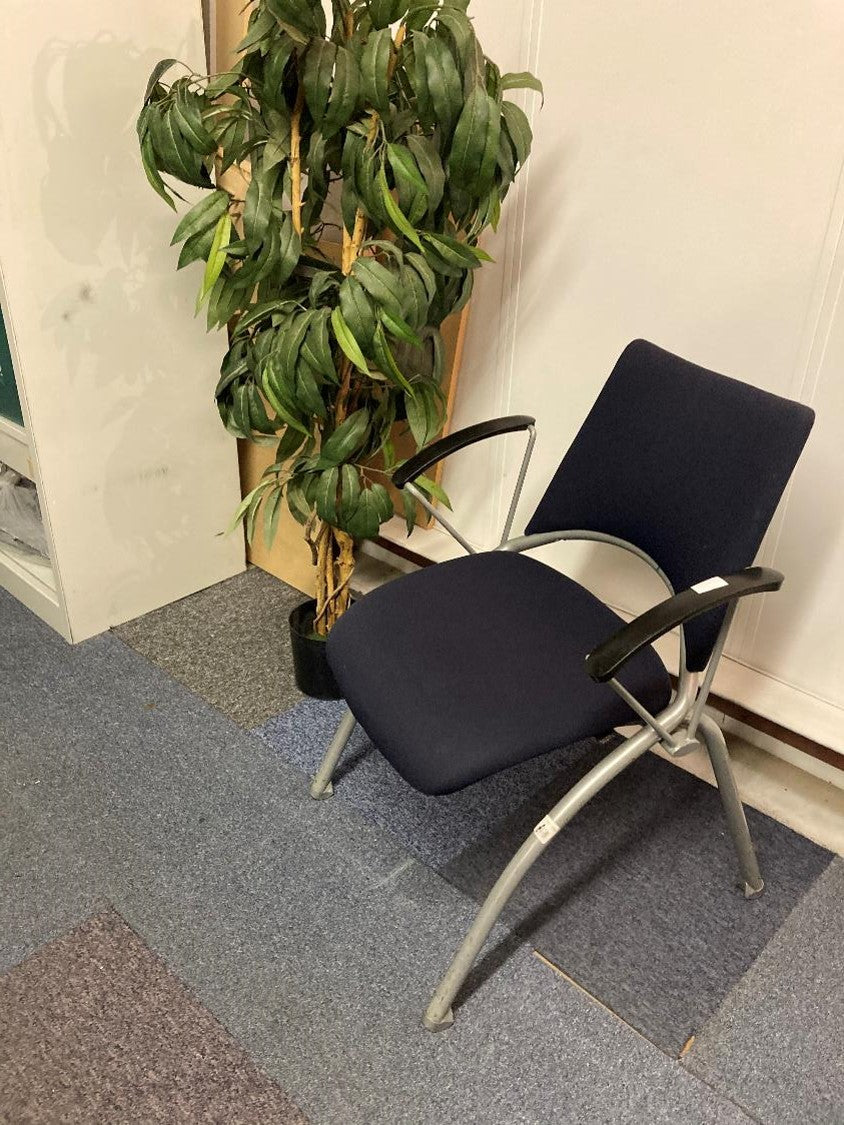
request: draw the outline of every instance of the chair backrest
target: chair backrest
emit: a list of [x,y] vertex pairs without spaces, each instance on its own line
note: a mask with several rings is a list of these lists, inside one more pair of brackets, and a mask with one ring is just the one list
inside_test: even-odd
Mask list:
[[[547,489],[526,529],[528,534],[577,529],[602,532],[632,542],[658,563],[678,591],[706,578],[751,565],[813,424],[814,414],[810,408],[700,367],[640,339],[625,349]],[[705,668],[724,615],[715,610],[686,626],[687,666],[693,671]]]

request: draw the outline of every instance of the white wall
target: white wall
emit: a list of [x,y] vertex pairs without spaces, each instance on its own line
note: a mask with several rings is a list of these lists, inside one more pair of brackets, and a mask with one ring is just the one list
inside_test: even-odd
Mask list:
[[175,273],[177,253],[168,246],[177,217],[147,187],[137,152],[135,122],[148,72],[161,56],[177,56],[204,68],[199,0],[150,0],[136,5],[104,0],[52,0],[42,4],[5,0],[0,23],[0,136],[3,221],[0,231],[0,261],[15,335],[28,427],[35,444],[42,498],[52,533],[54,557],[75,641],[242,570],[242,538],[219,538],[239,497],[235,442],[222,431],[212,397],[224,341],[206,336],[202,319],[193,319],[196,269]]
[[[840,488],[844,474],[844,305],[838,303],[844,260],[838,248],[844,214],[844,192],[839,185],[844,155],[844,6],[827,0],[755,0],[751,2],[642,0],[634,5],[477,0],[472,11],[486,51],[513,69],[534,68],[546,84],[545,108],[534,105],[536,145],[527,176],[507,205],[507,225],[491,243],[498,262],[483,278],[474,303],[456,426],[512,409],[537,414],[541,432],[520,516],[525,521],[623,347],[641,335],[695,361],[816,406],[819,418],[790,492],[763,547],[762,559],[787,573],[784,591],[742,606],[716,690],[794,729],[844,751],[844,580],[844,505]],[[662,594],[654,578],[610,549],[557,547],[544,554],[625,611],[639,610]],[[517,471],[517,440],[505,449],[478,448],[450,464],[445,480],[475,541],[490,544],[494,535],[483,481]],[[503,495],[492,509],[501,520]]]

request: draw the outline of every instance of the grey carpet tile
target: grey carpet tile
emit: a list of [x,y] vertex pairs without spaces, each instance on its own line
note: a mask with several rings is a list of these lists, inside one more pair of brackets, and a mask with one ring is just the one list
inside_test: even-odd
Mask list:
[[[753,809],[745,810],[767,887],[761,896],[747,901],[738,886],[737,865],[715,788],[649,753],[613,782],[577,816],[538,861],[516,893],[503,917],[546,957],[664,1050],[677,1055],[692,1034],[701,1028],[833,858],[831,853]],[[480,901],[530,830],[583,771],[586,761],[560,773],[550,786],[468,848],[443,870],[447,879]]]
[[219,1122],[228,1125],[307,1125],[307,1119],[268,1075],[263,1074],[213,1016],[201,1006],[112,910],[84,923],[70,933],[49,943],[19,966],[0,977],[0,1118],[6,1122],[75,1125],[106,1121],[110,1124]]
[[[584,810],[544,855],[520,888],[505,917],[534,947],[663,1049],[676,1055],[748,968],[794,905],[832,858],[830,853],[759,813],[747,812],[769,885],[763,898],[748,903],[737,889],[735,863],[716,790],[670,764],[648,754]],[[336,795],[397,836],[406,848],[480,902],[525,837],[562,794],[607,752],[593,741],[558,752],[446,797],[425,797],[406,784],[357,728],[339,767]],[[308,701],[265,725],[256,732],[285,758],[312,774],[344,709],[342,704],[320,704]]]
[[[10,948],[30,948],[47,895],[63,896],[62,874],[86,884],[91,898],[104,893],[140,936],[313,1121],[327,1125],[466,1122],[740,1122],[743,1113],[541,963],[501,928],[462,999],[455,1030],[433,1037],[419,1025],[420,1011],[475,909],[472,903],[342,801],[312,802],[302,773],[108,634],[72,649],[0,593],[0,678],[9,688],[0,695],[0,813],[11,825],[0,875],[0,905],[14,889],[16,908],[4,919]],[[40,879],[27,860],[34,855],[50,879]]]
[[844,1056],[841,1045],[844,1020],[844,863],[837,858],[798,905],[751,969],[696,1038],[685,1062],[689,1069],[717,1088],[727,1089],[759,1119],[771,1125],[839,1125],[844,1119]]
[[304,595],[255,566],[244,573],[116,628],[115,632],[127,644],[245,728],[252,728],[302,699],[293,679],[288,624],[289,611],[304,599]]
[[[526,798],[544,786],[563,763],[592,759],[597,749],[595,741],[585,742],[503,772],[448,796],[429,797],[411,788],[382,756],[373,750],[363,730],[357,726],[338,766],[335,783],[337,797],[361,811],[366,817],[394,833],[410,853],[439,871],[501,817],[516,810]],[[329,703],[306,700],[254,731],[287,761],[313,776],[346,708],[345,703]]]

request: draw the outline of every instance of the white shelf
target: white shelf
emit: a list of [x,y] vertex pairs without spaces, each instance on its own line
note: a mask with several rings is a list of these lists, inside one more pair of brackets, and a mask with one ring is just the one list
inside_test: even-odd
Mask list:
[[34,471],[31,458],[28,437],[25,429],[21,426],[4,417],[0,416],[0,462],[9,466],[17,472],[30,479],[34,479]]
[[47,560],[0,542],[0,585],[67,639],[68,629],[66,617],[59,600],[53,568]]

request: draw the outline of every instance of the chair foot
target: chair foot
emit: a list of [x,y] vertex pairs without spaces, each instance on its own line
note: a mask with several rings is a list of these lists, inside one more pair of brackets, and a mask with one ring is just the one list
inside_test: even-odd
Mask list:
[[332,777],[335,769],[357,722],[349,709],[343,717],[321,763],[320,767],[312,779],[309,792],[311,797],[316,800],[327,799],[333,795]]
[[754,887],[747,883],[744,884],[744,894],[746,899],[750,899],[758,897],[765,891],[765,882],[760,878],[758,885]]
[[438,1018],[429,1015],[430,1009],[425,1014],[422,1021],[424,1026],[428,1031],[433,1033],[445,1031],[451,1028],[454,1023],[453,1009],[449,1007],[443,1016]]

